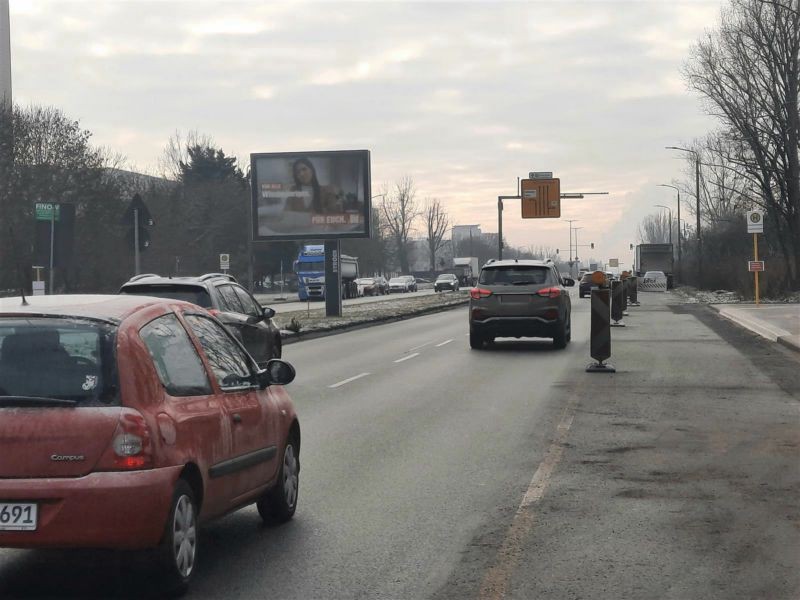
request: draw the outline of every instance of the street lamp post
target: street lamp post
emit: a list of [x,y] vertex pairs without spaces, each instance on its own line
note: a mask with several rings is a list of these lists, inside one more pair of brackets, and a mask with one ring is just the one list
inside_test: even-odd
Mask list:
[[571,220],[566,220],[569,224],[569,255],[570,273],[572,276],[573,249],[572,234],[573,228],[572,223],[578,221],[576,218]]
[[697,285],[700,286],[702,282],[703,268],[702,240],[701,231],[700,193],[700,154],[694,150],[680,147],[669,146],[665,148],[694,154],[695,159],[696,191],[696,237],[697,241],[698,279]]
[[[575,255],[574,259],[575,265],[575,275],[572,277],[576,276],[579,270],[578,267],[579,260],[578,253],[578,230],[583,229],[583,227],[573,227],[572,229],[575,233],[575,245],[574,243],[575,249]],[[571,274],[572,276],[572,271]]]
[[682,261],[681,248],[681,234],[680,225],[681,221],[680,210],[681,206],[680,195],[680,188],[676,186],[669,184],[658,184],[659,187],[668,187],[676,190],[677,194],[677,212],[678,234],[678,241],[677,245],[678,257],[678,280],[681,276]]
[[673,229],[672,213],[670,208],[664,205],[656,204],[655,207],[659,207],[668,210],[669,214],[669,226],[668,243],[672,246],[672,227]]

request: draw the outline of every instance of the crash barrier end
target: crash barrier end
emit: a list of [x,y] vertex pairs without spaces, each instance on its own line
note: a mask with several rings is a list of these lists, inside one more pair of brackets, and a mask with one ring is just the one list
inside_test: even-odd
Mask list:
[[610,312],[611,318],[614,322],[609,326],[614,327],[624,327],[625,325],[622,319],[625,307],[624,305],[625,297],[623,281],[617,280],[613,280],[611,287],[611,310]]
[[649,292],[667,292],[667,281],[666,277],[662,278],[658,277],[659,278],[642,278],[638,283],[638,291]]

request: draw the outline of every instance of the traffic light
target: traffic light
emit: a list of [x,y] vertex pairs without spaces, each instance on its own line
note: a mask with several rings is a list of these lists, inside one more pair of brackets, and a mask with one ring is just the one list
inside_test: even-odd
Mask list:
[[137,192],[132,199],[122,219],[123,224],[128,225],[126,237],[129,247],[134,245],[136,236],[134,230],[138,223],[138,250],[143,251],[150,246],[151,240],[148,228],[154,226],[154,221],[149,212],[140,195]]
[[594,249],[595,246],[594,243],[590,243],[590,248],[593,249]]

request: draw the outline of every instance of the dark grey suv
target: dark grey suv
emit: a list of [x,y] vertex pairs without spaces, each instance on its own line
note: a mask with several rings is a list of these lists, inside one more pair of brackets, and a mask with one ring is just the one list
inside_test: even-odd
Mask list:
[[280,358],[282,353],[280,331],[271,318],[276,314],[273,308],[263,308],[248,291],[241,287],[233,276],[216,273],[211,273],[194,277],[165,277],[154,274],[146,274],[133,277],[120,288],[119,294],[161,297],[187,301],[208,309],[240,340],[262,369],[271,358]]
[[571,304],[569,294],[565,287],[574,286],[575,281],[570,278],[562,278],[552,261],[526,260],[488,261],[481,270],[477,285],[470,292],[469,318],[470,336],[470,346],[474,349],[482,348],[486,343],[494,342],[495,337],[552,337],[554,348],[564,348],[571,339]]

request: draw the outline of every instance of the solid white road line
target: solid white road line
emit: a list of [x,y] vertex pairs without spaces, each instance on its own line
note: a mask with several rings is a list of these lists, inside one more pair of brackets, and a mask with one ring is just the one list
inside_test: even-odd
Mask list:
[[452,342],[453,340],[454,339],[449,339],[445,341],[435,345],[435,347],[440,347]]
[[371,373],[365,372],[360,374],[346,379],[334,384],[330,385],[329,388],[337,388],[341,386],[369,375]]
[[419,355],[421,353],[413,353],[402,358],[395,360],[394,363],[400,363],[415,357]]
[[479,600],[501,600],[509,594],[510,579],[518,565],[525,541],[536,523],[536,507],[548,488],[553,473],[562,458],[567,436],[574,418],[574,402],[570,402],[564,409],[558,424],[554,438],[543,460],[537,469],[525,493],[498,552],[496,562],[485,575],[478,596]]

